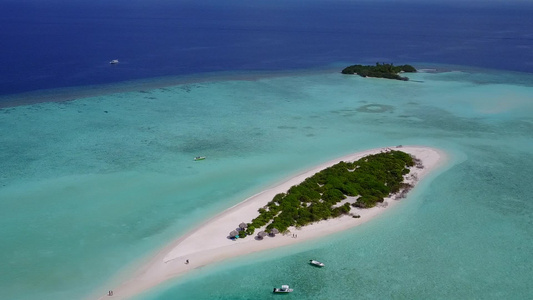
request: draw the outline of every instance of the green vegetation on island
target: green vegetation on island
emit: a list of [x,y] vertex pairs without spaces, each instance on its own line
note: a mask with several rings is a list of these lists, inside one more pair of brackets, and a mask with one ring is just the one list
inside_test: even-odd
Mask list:
[[[255,230],[266,225],[266,232],[278,231],[285,233],[290,226],[301,227],[319,221],[338,217],[350,213],[351,207],[370,208],[383,201],[385,197],[412,188],[409,184],[404,183],[404,176],[410,172],[410,167],[414,166],[417,161],[407,153],[393,150],[364,157],[354,162],[341,162],[323,170],[306,179],[301,183],[290,188],[287,193],[279,193],[265,206],[258,210],[260,214],[248,224],[246,229],[239,232],[239,237],[253,234]],[[352,215],[355,219],[360,216]],[[346,199],[343,203],[339,203]]]
[[381,64],[377,62],[375,66],[352,65],[347,67],[342,70],[342,74],[357,74],[363,77],[371,77],[393,79],[406,81],[410,78],[398,75],[398,73],[403,72],[414,72],[418,71],[411,65],[406,65],[394,66],[392,63],[390,64],[385,63]]

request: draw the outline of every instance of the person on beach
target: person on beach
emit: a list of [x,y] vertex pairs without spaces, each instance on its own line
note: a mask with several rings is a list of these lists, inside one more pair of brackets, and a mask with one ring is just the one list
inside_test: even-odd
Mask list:
[[189,260],[187,259],[185,263],[185,264],[189,264]]

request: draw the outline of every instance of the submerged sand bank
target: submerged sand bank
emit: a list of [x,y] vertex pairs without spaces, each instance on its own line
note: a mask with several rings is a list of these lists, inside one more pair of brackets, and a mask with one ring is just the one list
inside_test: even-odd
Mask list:
[[[393,206],[397,201],[388,197],[383,204],[369,209],[358,209],[352,208],[351,212],[362,216],[358,219],[347,216],[320,222],[299,229],[291,228],[291,234],[284,235],[278,234],[275,238],[267,237],[262,240],[257,240],[252,237],[234,240],[228,239],[228,233],[233,230],[242,222],[249,222],[258,215],[257,210],[267,204],[276,194],[285,192],[291,187],[301,182],[319,171],[342,161],[354,161],[368,155],[391,149],[399,150],[411,154],[422,162],[423,168],[413,167],[408,177],[410,182],[414,184],[446,161],[446,155],[441,151],[435,148],[412,146],[404,146],[400,148],[378,148],[345,156],[340,158],[320,165],[293,177],[270,189],[263,191],[228,209],[163,249],[147,264],[139,270],[127,281],[113,289],[113,296],[105,296],[100,299],[116,298],[123,299],[136,295],[169,279],[183,274],[191,270],[230,258],[269,249],[296,243],[316,238],[353,227],[368,221],[377,215],[383,212],[385,208]],[[292,234],[296,234],[298,238],[294,238]]]

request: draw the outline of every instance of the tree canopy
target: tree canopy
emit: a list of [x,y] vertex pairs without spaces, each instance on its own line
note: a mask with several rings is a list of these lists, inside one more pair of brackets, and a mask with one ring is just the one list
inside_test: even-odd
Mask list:
[[[291,187],[287,192],[278,194],[265,206],[259,209],[259,215],[248,224],[248,229],[266,226],[266,231],[270,232],[274,227],[282,233],[292,226],[303,226],[318,221],[341,216],[349,213],[352,206],[362,208],[370,208],[383,201],[385,197],[398,192],[402,189],[404,176],[410,172],[409,168],[415,165],[413,158],[407,153],[394,150],[364,157],[354,162],[340,162],[309,177],[299,184]],[[348,197],[358,197],[351,203],[337,204]]]
[[397,74],[403,72],[415,72],[417,71],[413,66],[409,65],[405,65],[395,66],[391,63],[392,64],[384,63],[376,63],[376,66],[366,65],[368,66],[360,65],[354,65],[346,67],[342,71],[343,74],[357,74],[363,77],[372,77],[393,79],[402,80],[410,80],[406,77],[403,77]]

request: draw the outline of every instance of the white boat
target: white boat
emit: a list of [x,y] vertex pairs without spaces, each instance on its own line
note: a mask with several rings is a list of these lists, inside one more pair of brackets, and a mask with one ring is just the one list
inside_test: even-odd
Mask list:
[[324,263],[314,260],[310,260],[310,262],[309,263],[315,266],[322,267],[326,266],[325,265]]
[[194,158],[195,161],[204,160],[207,158],[204,156],[198,156]]
[[118,64],[119,63],[118,59],[113,59],[115,60],[110,61],[110,64]]
[[289,285],[282,285],[281,288],[274,288],[273,293],[289,293],[293,291],[294,290],[290,288]]

